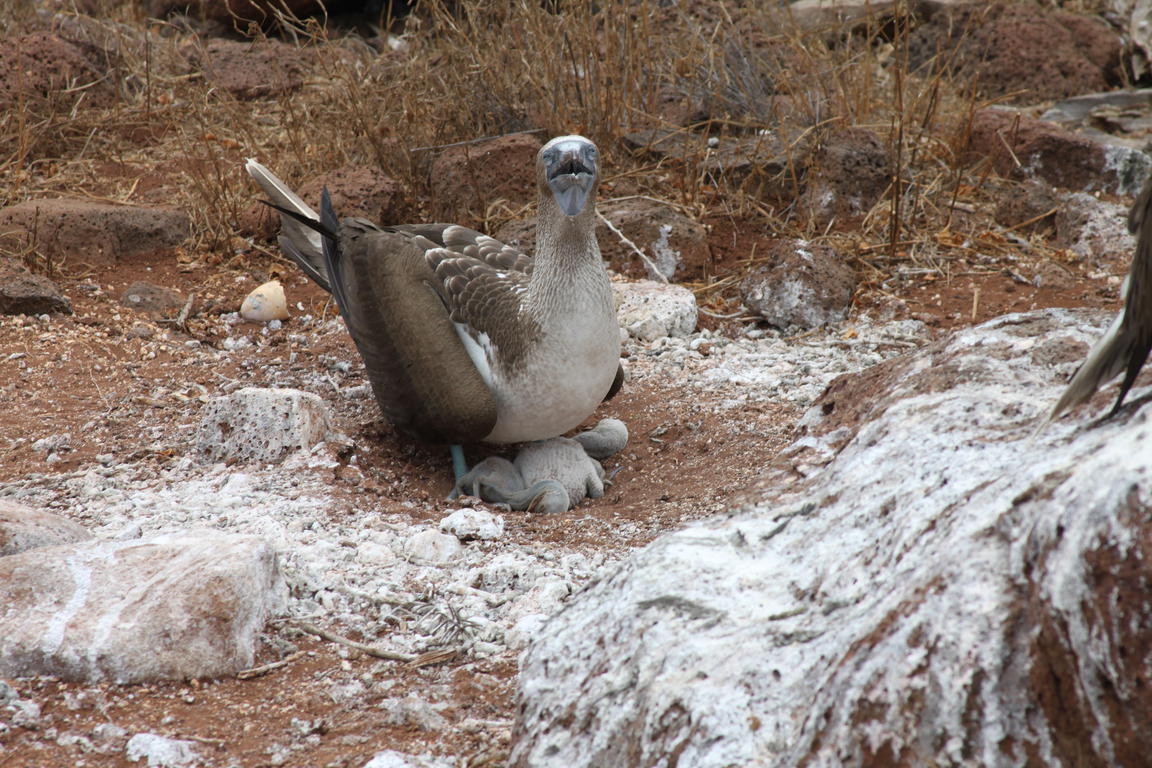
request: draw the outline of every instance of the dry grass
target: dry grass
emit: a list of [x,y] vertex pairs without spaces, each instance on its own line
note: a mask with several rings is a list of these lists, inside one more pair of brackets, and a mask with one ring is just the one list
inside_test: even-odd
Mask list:
[[[305,86],[291,93],[241,102],[209,83],[195,62],[205,43],[185,25],[145,19],[136,6],[105,0],[96,15],[64,12],[52,23],[72,39],[84,39],[108,51],[105,84],[75,82],[37,103],[24,103],[0,116],[0,173],[6,181],[0,203],[9,204],[43,194],[87,195],[124,201],[145,199],[126,176],[110,176],[109,165],[158,170],[172,179],[165,192],[169,202],[192,212],[201,250],[220,251],[235,247],[237,219],[255,196],[240,167],[244,156],[272,158],[291,184],[350,162],[372,166],[399,180],[417,212],[427,202],[430,147],[521,130],[585,133],[602,145],[611,177],[624,191],[666,199],[698,218],[729,216],[772,233],[837,238],[835,227],[818,227],[788,200],[765,199],[747,185],[716,180],[695,163],[661,164],[628,155],[618,140],[630,130],[663,125],[669,104],[686,103],[707,117],[693,128],[704,142],[708,135],[777,137],[791,150],[786,181],[800,189],[805,154],[839,127],[869,127],[887,142],[894,160],[893,187],[851,239],[870,248],[875,259],[920,258],[918,250],[948,228],[960,191],[976,189],[958,155],[973,101],[950,80],[946,61],[928,78],[908,71],[906,11],[849,35],[798,29],[766,4],[685,4],[663,9],[654,0],[556,1],[427,0],[405,23],[395,51],[331,29],[318,20],[279,17],[275,33],[304,51],[310,68]],[[8,37],[44,28],[43,19],[22,3],[0,10],[0,26]],[[85,90],[110,87],[113,99],[98,105]],[[498,206],[489,218],[501,220],[514,213]]]

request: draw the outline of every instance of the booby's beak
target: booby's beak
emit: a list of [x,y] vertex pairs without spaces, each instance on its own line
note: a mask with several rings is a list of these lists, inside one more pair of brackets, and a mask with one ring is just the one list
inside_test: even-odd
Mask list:
[[598,152],[592,143],[582,137],[563,137],[546,145],[542,153],[546,180],[558,205],[567,216],[576,216],[584,210],[591,198],[598,174]]

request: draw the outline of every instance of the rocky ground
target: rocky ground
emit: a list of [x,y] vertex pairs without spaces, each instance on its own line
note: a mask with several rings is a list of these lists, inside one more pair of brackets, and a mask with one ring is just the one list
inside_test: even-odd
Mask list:
[[[446,452],[404,440],[381,422],[354,349],[325,295],[279,256],[253,187],[240,182],[240,159],[251,153],[272,164],[293,138],[252,140],[202,130],[194,140],[212,151],[180,156],[154,136],[177,129],[142,117],[100,129],[133,138],[54,143],[35,131],[79,131],[85,110],[128,97],[100,81],[68,118],[31,130],[6,118],[5,254],[0,282],[0,500],[65,517],[102,541],[128,543],[191,529],[254,536],[276,551],[288,600],[256,634],[248,672],[126,684],[0,673],[0,765],[353,765],[466,766],[503,765],[512,748],[518,661],[549,616],[659,535],[757,498],[763,472],[798,435],[797,421],[832,382],[1004,313],[1054,307],[1114,310],[1133,244],[1123,227],[1126,207],[1151,165],[1143,153],[1146,112],[1129,102],[1057,100],[1119,86],[1124,52],[1120,36],[1095,17],[1021,4],[979,20],[990,39],[1015,41],[1020,59],[1000,60],[923,8],[907,45],[912,60],[946,46],[1014,111],[974,108],[955,177],[913,176],[920,205],[894,244],[883,225],[895,159],[892,144],[875,125],[829,136],[809,153],[797,213],[773,186],[781,155],[754,134],[661,133],[676,115],[689,126],[703,105],[688,97],[665,108],[663,127],[596,137],[613,160],[600,209],[629,242],[607,227],[600,234],[622,297],[644,295],[636,277],[669,278],[692,287],[671,302],[703,309],[693,327],[671,327],[659,312],[622,315],[628,383],[591,420],[616,416],[630,427],[630,445],[604,464],[613,481],[605,495],[558,516],[511,512],[472,500],[445,502],[451,475]],[[512,242],[531,243],[530,195],[521,177],[540,137],[519,133],[470,151],[439,150],[425,188],[356,167],[347,157],[307,158],[327,174],[301,172],[312,194],[326,181],[344,210],[387,219],[406,213],[485,224]],[[200,412],[208,401],[250,387],[290,388],[320,395],[338,436],[279,462],[212,461],[196,449]],[[339,90],[299,50],[273,40],[260,64],[279,74],[251,80],[250,42],[216,36],[217,28],[172,22],[181,41],[196,40],[200,56],[182,76],[229,95],[215,108],[291,125],[294,93]],[[70,71],[73,86],[114,57],[100,16],[45,7],[12,21],[0,45],[6,107],[70,91],[44,71]],[[283,283],[291,317],[271,323],[248,322],[237,314],[244,296],[272,277]],[[1021,84],[1036,28],[1060,70]],[[120,29],[118,68],[137,67],[132,93],[146,99],[147,59],[129,55],[133,34]],[[510,181],[478,211],[472,179],[480,172]],[[230,176],[211,209],[192,195],[216,171]],[[945,142],[944,128],[914,147],[925,155]],[[700,171],[690,200],[682,186],[688,165]],[[196,592],[196,571],[170,588]],[[365,55],[347,40],[326,50]]]

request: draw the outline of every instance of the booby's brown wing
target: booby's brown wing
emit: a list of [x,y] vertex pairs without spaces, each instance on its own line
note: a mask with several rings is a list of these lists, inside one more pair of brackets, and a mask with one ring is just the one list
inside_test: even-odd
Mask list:
[[459,443],[479,441],[492,431],[497,419],[495,400],[460,340],[436,284],[438,280],[412,234],[382,229],[362,220],[346,219],[340,225],[337,254],[330,264],[328,275],[351,335],[364,362],[374,394],[387,418],[400,430],[416,438],[432,442]]
[[505,271],[510,270],[527,274],[531,274],[533,261],[532,257],[509,245],[474,230],[454,224],[435,223],[418,225],[403,225],[386,228],[396,231],[408,233],[428,241],[428,248],[435,247],[444,248],[456,255],[469,257],[480,261],[498,270]]
[[[536,340],[540,332],[540,326],[521,310],[521,297],[525,296],[532,265],[531,258],[496,240],[465,228],[452,225],[447,228],[447,236],[440,239],[444,246],[427,250],[425,256],[440,282],[441,290],[453,320],[468,327],[481,347],[492,346],[499,350],[501,363],[508,372],[515,371],[525,352]],[[602,401],[607,401],[616,395],[624,380],[623,367],[619,366],[613,381]]]
[[[470,335],[483,350],[494,352],[503,371],[509,374],[517,371],[528,349],[538,341],[541,330],[539,324],[521,304],[527,293],[529,276],[521,271],[507,267],[502,269],[491,265],[489,261],[446,246],[427,250],[424,255],[426,262],[436,275],[438,288],[453,321],[465,327]],[[495,260],[501,257],[499,248],[487,248],[489,258]]]

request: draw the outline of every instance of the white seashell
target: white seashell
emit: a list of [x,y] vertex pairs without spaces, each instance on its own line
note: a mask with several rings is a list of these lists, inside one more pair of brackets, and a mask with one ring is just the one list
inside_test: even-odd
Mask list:
[[265,322],[275,320],[283,320],[289,317],[284,290],[278,280],[273,280],[258,287],[245,298],[240,309],[240,314],[245,320],[257,322]]

